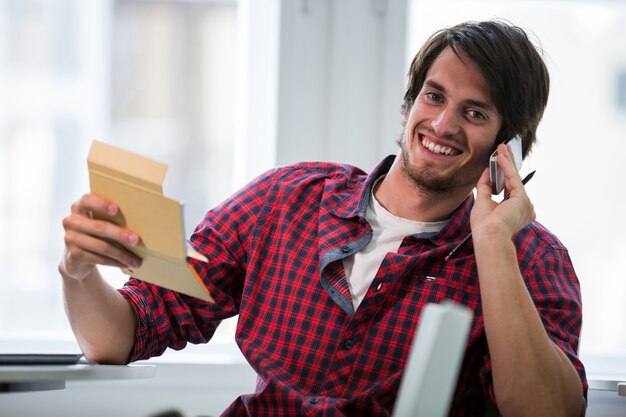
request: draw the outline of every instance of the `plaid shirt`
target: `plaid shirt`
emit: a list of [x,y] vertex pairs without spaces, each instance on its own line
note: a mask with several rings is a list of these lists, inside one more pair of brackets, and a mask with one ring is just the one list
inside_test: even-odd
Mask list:
[[[448,224],[437,233],[406,236],[398,252],[387,254],[359,308],[354,312],[341,260],[368,244],[373,231],[364,218],[373,181],[388,170],[394,158],[389,156],[369,176],[352,166],[324,163],[306,163],[278,168],[261,176],[205,216],[192,235],[192,245],[209,259],[208,264],[192,261],[216,300],[214,305],[132,279],[120,291],[136,308],[139,323],[132,361],[159,355],[168,347],[181,350],[187,343],[205,343],[210,339],[221,319],[239,314],[236,342],[258,376],[256,393],[238,397],[223,415],[232,416],[386,416],[391,413],[422,308],[428,303],[438,303],[447,299],[469,306],[475,315],[450,415],[482,416],[486,401],[495,404],[489,355],[484,329],[476,265],[471,243],[447,263],[443,258],[470,231],[469,215],[474,199],[470,196],[453,214]],[[576,356],[581,325],[581,302],[578,282],[567,252],[561,243],[536,221],[519,232],[514,239],[522,274],[550,338],[566,353],[578,371],[587,392],[583,365]]]

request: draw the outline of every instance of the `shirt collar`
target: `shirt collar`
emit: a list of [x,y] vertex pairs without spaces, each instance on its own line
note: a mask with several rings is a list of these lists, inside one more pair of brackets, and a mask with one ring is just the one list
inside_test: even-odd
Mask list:
[[470,215],[474,202],[474,196],[471,192],[460,206],[454,211],[447,224],[438,232],[434,233],[430,236],[430,240],[437,246],[441,246],[453,244],[455,245],[463,239],[471,231],[470,222]]
[[[390,155],[381,161],[369,175],[361,177],[356,188],[349,187],[347,192],[341,192],[336,194],[330,193],[325,195],[334,195],[328,203],[328,212],[333,215],[343,219],[354,218],[358,218],[364,222],[369,199],[373,186],[378,178],[388,173],[395,159],[395,155]],[[460,206],[454,211],[447,224],[439,231],[425,236],[438,246],[448,245],[452,243],[457,242],[464,238],[466,234],[470,232],[469,216],[474,203],[474,197],[471,192]],[[354,198],[356,193],[358,194],[358,198]]]
[[[336,194],[337,199],[333,199],[328,206],[329,213],[340,218],[353,218],[357,217],[364,220],[366,213],[373,185],[379,177],[387,174],[395,159],[395,155],[389,155],[379,163],[369,175],[361,177],[357,187],[353,188],[348,185],[348,192]],[[358,193],[358,199],[354,198],[354,193]],[[331,195],[329,192],[324,194]],[[348,181],[352,182],[353,178]]]

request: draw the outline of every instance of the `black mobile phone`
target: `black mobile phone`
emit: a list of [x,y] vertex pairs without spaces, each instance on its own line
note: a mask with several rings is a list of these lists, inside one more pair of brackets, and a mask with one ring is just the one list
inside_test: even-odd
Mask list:
[[[497,151],[494,151],[490,157],[489,164],[491,186],[492,190],[492,194],[497,195],[503,191],[504,187],[504,175],[499,168],[497,164]],[[518,171],[521,169],[522,163],[522,141],[521,136],[517,135],[505,143],[510,145],[515,162],[516,167]]]

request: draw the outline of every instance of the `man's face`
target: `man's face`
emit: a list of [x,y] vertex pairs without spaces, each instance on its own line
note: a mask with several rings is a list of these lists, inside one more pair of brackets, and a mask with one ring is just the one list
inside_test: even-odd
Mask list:
[[441,52],[427,72],[424,84],[406,118],[406,124],[400,141],[403,171],[414,184],[423,190],[438,193],[463,188],[472,189],[488,163],[489,156],[494,147],[496,136],[502,124],[501,117],[492,101],[489,86],[476,64],[466,57],[462,60],[448,47]]

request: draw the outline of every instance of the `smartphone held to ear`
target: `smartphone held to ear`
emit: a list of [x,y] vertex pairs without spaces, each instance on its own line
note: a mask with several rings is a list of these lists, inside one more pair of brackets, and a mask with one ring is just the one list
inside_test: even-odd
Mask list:
[[[504,188],[504,175],[497,163],[497,151],[494,151],[490,157],[489,164],[489,168],[492,191],[492,194],[497,195],[501,193]],[[521,169],[522,163],[522,141],[521,136],[517,135],[504,143],[510,145],[515,162],[516,167],[518,171]]]

